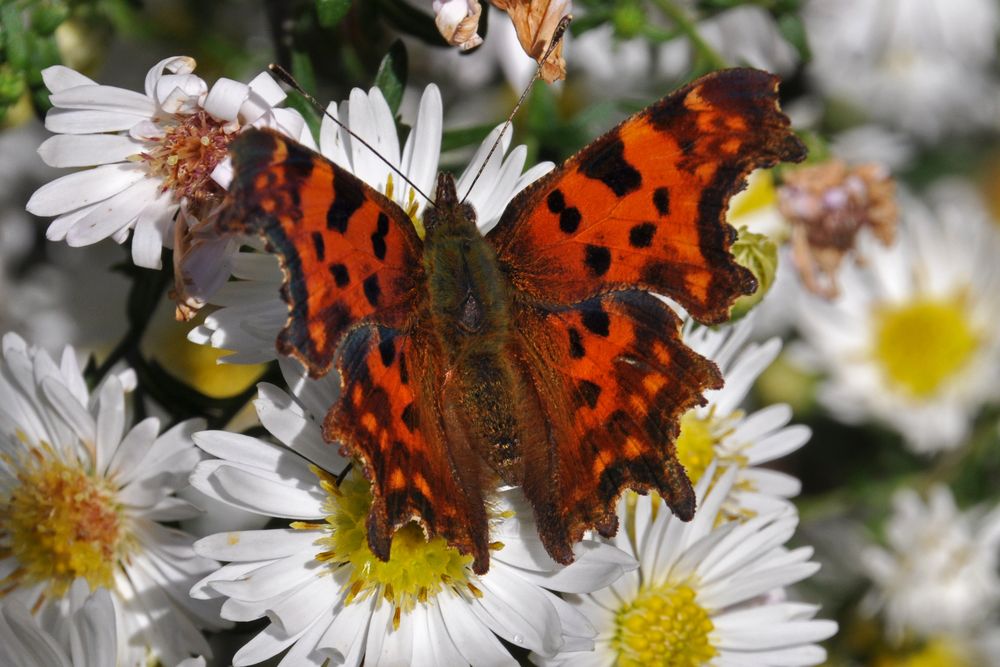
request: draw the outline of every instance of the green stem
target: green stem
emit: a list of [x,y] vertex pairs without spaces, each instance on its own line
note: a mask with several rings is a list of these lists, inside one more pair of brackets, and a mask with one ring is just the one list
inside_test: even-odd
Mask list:
[[727,68],[728,64],[723,57],[704,40],[699,32],[695,23],[684,11],[670,0],[653,0],[660,9],[677,27],[681,32],[687,36],[698,53],[713,70]]

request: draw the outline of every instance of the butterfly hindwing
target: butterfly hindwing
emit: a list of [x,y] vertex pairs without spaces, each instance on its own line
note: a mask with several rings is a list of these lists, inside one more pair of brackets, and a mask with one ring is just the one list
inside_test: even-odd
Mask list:
[[610,537],[616,530],[615,504],[623,488],[658,491],[677,515],[687,520],[694,514],[695,497],[682,465],[677,461],[673,444],[677,435],[679,418],[686,410],[704,403],[703,391],[721,387],[722,379],[716,366],[687,347],[680,339],[678,316],[659,298],[641,291],[623,291],[592,298],[572,306],[548,308],[524,305],[518,311],[519,343],[549,429],[548,452],[525,454],[536,464],[526,466],[524,492],[535,509],[540,534],[550,554],[571,558],[571,546],[591,527]]
[[735,232],[724,220],[728,202],[752,169],[804,158],[805,150],[777,105],[777,77],[751,69],[731,69],[708,75],[677,91],[629,119],[579,152],[563,165],[524,190],[513,201],[489,236],[516,289],[540,302],[574,303],[602,292],[617,289],[644,289],[667,295],[681,304],[699,321],[715,323],[725,320],[734,299],[755,289],[753,274],[735,263],[729,251]]
[[442,374],[434,359],[432,342],[421,338],[420,328],[408,335],[386,327],[365,326],[350,332],[345,340],[338,362],[345,393],[328,415],[324,429],[327,440],[343,442],[346,452],[360,460],[372,484],[373,504],[368,520],[368,542],[374,553],[383,560],[389,559],[392,537],[397,529],[416,518],[431,536],[443,536],[449,544],[474,557],[473,569],[482,574],[489,562],[487,522],[479,475],[482,465],[474,460],[472,452],[463,452],[461,442],[445,436],[440,393]]
[[290,310],[287,324],[278,336],[279,351],[299,358],[314,376],[322,375],[331,365],[339,340],[349,329],[364,320],[399,327],[410,314],[422,273],[420,261],[421,242],[407,216],[397,205],[336,164],[273,131],[249,129],[231,143],[234,173],[227,206],[219,226],[226,231],[261,235],[278,256],[286,276],[281,293]]

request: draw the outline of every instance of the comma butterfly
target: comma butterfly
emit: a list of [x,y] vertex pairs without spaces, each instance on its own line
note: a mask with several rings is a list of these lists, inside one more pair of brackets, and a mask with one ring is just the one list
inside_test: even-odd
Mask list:
[[475,573],[489,567],[487,495],[498,482],[520,486],[534,511],[541,541],[556,562],[571,563],[573,546],[589,528],[609,537],[617,531],[616,500],[625,488],[660,493],[677,516],[690,520],[696,507],[693,489],[673,449],[681,414],[704,401],[703,392],[723,385],[717,366],[683,345],[676,313],[650,292],[667,295],[703,324],[725,321],[733,300],[756,289],[754,275],[734,262],[730,250],[735,231],[724,221],[728,202],[752,169],[805,158],[805,150],[777,105],[777,77],[751,69],[730,69],[702,77],[633,116],[515,196],[494,229],[482,236],[472,206],[459,201],[451,175],[439,174],[434,205],[425,211],[423,239],[401,207],[324,157],[272,131],[249,130],[231,143],[235,175],[220,226],[225,231],[262,235],[284,269],[282,295],[290,314],[276,344],[280,352],[301,360],[314,377],[338,369],[344,391],[325,420],[324,436],[361,462],[375,498],[367,522],[369,546],[379,558],[388,560],[393,533],[412,519],[472,558]]

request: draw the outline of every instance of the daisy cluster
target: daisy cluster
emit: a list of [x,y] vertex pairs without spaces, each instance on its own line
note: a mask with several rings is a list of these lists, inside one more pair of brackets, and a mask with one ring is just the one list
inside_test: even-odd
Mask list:
[[[1000,258],[998,6],[994,0],[522,0],[321,0],[268,4],[267,13],[212,2],[197,10],[163,3],[0,2],[0,517],[0,665],[124,667],[475,665],[661,665],[675,667],[969,667],[1000,664],[1000,456]],[[695,76],[732,65],[764,69],[780,74],[783,109],[811,152],[806,163],[756,171],[729,204],[733,257],[754,274],[760,289],[734,303],[729,323],[707,328],[679,313],[683,343],[716,365],[725,383],[680,417],[673,448],[695,491],[697,511],[682,522],[658,494],[623,493],[614,506],[620,528],[611,538],[589,530],[574,546],[571,564],[556,563],[545,549],[532,507],[518,487],[488,488],[489,570],[477,573],[472,558],[413,521],[396,531],[386,561],[368,546],[373,489],[358,463],[325,436],[329,412],[345,391],[335,370],[316,378],[274,344],[289,318],[280,263],[260,238],[219,233],[235,178],[229,145],[250,128],[264,128],[319,153],[400,207],[419,238],[439,171],[451,171],[483,234],[490,232],[515,196],[620,119]],[[313,90],[344,100],[314,108],[261,66],[273,56]],[[498,122],[536,71],[547,83],[536,84],[512,127]],[[558,51],[542,57],[560,18],[576,15]],[[148,57],[173,51],[181,37],[202,62],[187,56]]]

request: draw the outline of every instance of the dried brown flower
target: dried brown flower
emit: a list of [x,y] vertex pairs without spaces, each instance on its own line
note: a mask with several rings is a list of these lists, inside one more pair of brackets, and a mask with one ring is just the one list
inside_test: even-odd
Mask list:
[[780,211],[791,224],[792,258],[807,289],[826,298],[834,298],[838,293],[836,274],[845,256],[855,250],[858,233],[866,227],[886,246],[893,242],[898,219],[898,208],[895,198],[895,184],[885,166],[872,163],[851,167],[837,159],[787,172],[778,193]]
[[571,0],[491,0],[494,6],[507,12],[513,21],[520,44],[526,53],[541,64],[541,77],[549,83],[566,78],[566,64],[562,56],[563,46],[560,42],[545,62],[541,62],[550,43],[553,35],[561,19],[570,12]]
[[477,33],[482,8],[478,0],[436,0],[432,3],[435,14],[435,24],[442,35],[451,45],[457,46],[463,51],[472,49],[482,44],[482,39]]

